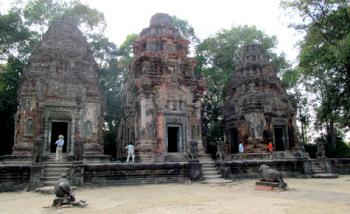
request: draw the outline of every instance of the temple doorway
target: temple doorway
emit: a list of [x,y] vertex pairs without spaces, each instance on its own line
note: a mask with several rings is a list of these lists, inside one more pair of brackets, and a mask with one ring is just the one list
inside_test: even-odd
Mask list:
[[231,153],[238,153],[238,144],[239,146],[238,132],[237,128],[232,128],[234,129],[230,129],[230,136],[231,140],[230,138],[231,144]]
[[283,151],[285,150],[284,141],[285,143],[285,138],[284,127],[274,127],[275,143],[275,150],[278,151]]
[[51,144],[50,151],[51,153],[55,153],[56,151],[56,147],[55,143],[58,139],[59,134],[64,136],[64,143],[65,141],[62,151],[62,153],[66,153],[67,152],[67,148],[68,140],[69,139],[67,135],[68,131],[68,122],[52,122],[51,131]]
[[179,138],[180,140],[179,133],[179,127],[168,127],[168,145],[167,152],[179,152]]

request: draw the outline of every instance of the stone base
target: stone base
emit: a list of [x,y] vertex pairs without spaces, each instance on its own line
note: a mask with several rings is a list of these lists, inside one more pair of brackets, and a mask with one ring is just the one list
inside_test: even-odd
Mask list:
[[63,205],[67,205],[75,202],[75,198],[72,196],[68,196],[70,197],[56,197],[53,201],[52,207],[53,206],[54,207],[58,207]]
[[84,163],[95,162],[100,163],[111,162],[111,156],[107,155],[84,155],[83,158]]
[[262,181],[258,181],[255,186],[255,190],[268,191],[285,190],[287,186],[287,183],[271,182]]
[[317,174],[313,174],[312,177],[313,178],[319,178],[323,179],[321,178],[325,179],[334,178],[338,178],[338,175],[337,174],[329,173],[315,173]]
[[231,160],[255,160],[253,159],[260,160],[266,160],[281,159],[296,158],[296,156],[292,153],[288,151],[280,151],[282,152],[262,153],[242,153],[232,154],[231,158],[233,159]]
[[3,155],[5,156],[0,156],[0,162],[3,164],[28,164],[32,163],[32,156],[30,155]]

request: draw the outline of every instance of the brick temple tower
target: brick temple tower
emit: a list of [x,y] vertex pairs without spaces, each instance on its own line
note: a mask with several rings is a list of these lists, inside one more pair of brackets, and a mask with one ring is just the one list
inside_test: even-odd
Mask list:
[[202,146],[201,138],[200,111],[201,106],[200,100],[204,91],[204,85],[203,80],[197,79],[194,75],[195,60],[187,56],[189,43],[172,24],[172,19],[169,15],[160,13],[154,15],[151,19],[149,27],[142,30],[138,39],[134,44],[134,60],[130,67],[127,82],[124,89],[123,104],[123,118],[118,132],[117,147],[119,159],[126,156],[124,146],[130,142],[135,144],[135,149],[136,157],[143,161],[155,161],[184,160],[190,149],[190,143],[193,141],[197,142],[200,147]]
[[277,77],[276,70],[263,51],[260,45],[256,44],[252,44],[242,48],[240,57],[235,71],[230,82],[229,97],[225,105],[224,114],[224,123],[226,143],[226,153],[238,153],[238,148],[239,142],[243,142],[245,149],[245,153],[267,153],[267,146],[270,141],[273,145],[273,151],[277,152],[294,151],[298,150],[297,139],[295,131],[296,124],[295,123],[296,108],[295,101],[286,92],[282,85],[281,80]]
[[63,152],[71,156],[75,152],[80,152],[84,151],[84,155],[103,155],[102,127],[103,121],[103,98],[100,86],[97,79],[96,68],[96,63],[90,50],[86,39],[78,28],[72,17],[62,17],[54,22],[44,35],[42,40],[32,53],[28,64],[25,69],[23,81],[18,92],[18,110],[16,116],[15,142],[13,149],[13,155],[30,155],[34,152],[41,152],[45,155],[55,152],[55,147],[54,143],[60,134],[64,136],[65,144],[63,148]]

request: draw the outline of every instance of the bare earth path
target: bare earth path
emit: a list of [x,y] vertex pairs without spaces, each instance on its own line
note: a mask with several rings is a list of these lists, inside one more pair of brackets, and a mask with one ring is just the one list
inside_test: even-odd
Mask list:
[[205,184],[173,184],[153,185],[89,188],[81,189],[76,191],[77,199],[85,199],[89,205],[85,208],[44,208],[51,204],[54,197],[53,195],[43,195],[31,192],[0,193],[0,213],[4,214],[23,213],[27,214],[42,213],[87,213],[91,214],[102,213],[138,213],[143,214],[147,213],[156,214],[179,213],[264,213],[274,214],[287,213],[293,214],[295,213],[302,214],[323,213],[327,214],[332,213],[338,213],[345,214],[350,213],[350,176],[342,176],[337,179],[285,179],[291,190],[283,192],[275,192],[255,191],[254,186],[255,180],[241,180],[225,186],[213,186]]

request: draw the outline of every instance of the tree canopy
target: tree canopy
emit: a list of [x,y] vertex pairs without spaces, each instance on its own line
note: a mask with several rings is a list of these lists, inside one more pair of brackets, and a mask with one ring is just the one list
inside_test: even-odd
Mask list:
[[300,43],[300,49],[298,69],[306,86],[306,90],[314,94],[317,98],[317,104],[315,105],[316,115],[316,124],[320,130],[325,129],[327,134],[327,139],[335,146],[337,139],[337,129],[341,128],[350,129],[350,2],[346,0],[290,0],[282,2],[282,6],[287,10],[302,18],[302,22],[290,23],[294,28],[305,33],[305,37]]

